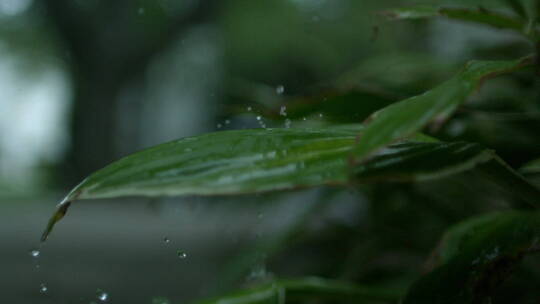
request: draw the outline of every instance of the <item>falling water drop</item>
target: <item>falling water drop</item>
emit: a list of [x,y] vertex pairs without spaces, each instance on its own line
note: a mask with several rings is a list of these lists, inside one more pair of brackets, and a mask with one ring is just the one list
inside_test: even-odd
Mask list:
[[169,304],[171,303],[169,299],[164,297],[157,297],[152,299],[152,304]]
[[278,95],[282,95],[284,93],[285,89],[283,85],[278,85],[276,88],[276,92]]
[[218,128],[216,129],[221,129],[222,128],[222,124],[220,123],[218,123],[216,127]]
[[251,112],[252,111],[252,107],[250,106],[248,106],[247,109],[247,111]]
[[36,258],[38,258],[40,255],[40,251],[36,249],[32,250],[30,252],[31,257]]
[[229,125],[230,124],[230,120],[226,119],[228,120],[225,120],[224,124],[225,122],[225,125]]
[[44,284],[46,283],[41,283],[40,286],[40,290],[39,288],[40,293],[44,293],[43,294],[48,292],[48,287]]
[[179,250],[178,249],[177,254],[180,259],[184,259],[187,258],[187,253],[183,251]]
[[164,237],[163,239],[164,243],[168,244],[169,242],[170,244],[170,239],[168,237]]
[[261,121],[262,117],[261,116],[257,116],[256,119],[259,121]]
[[101,301],[101,302],[105,302],[107,301],[109,297],[108,293],[107,293],[102,290],[98,289],[96,292],[97,299]]

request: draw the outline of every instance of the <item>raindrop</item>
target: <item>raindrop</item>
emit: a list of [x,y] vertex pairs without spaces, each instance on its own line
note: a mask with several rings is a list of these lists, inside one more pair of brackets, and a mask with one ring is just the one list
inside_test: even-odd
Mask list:
[[282,116],[287,116],[286,110],[286,106],[282,106],[281,105],[279,114]]
[[229,125],[230,124],[230,120],[226,119],[228,120],[225,120],[225,125]]
[[276,92],[278,95],[282,95],[284,93],[285,89],[283,85],[278,85],[276,88]]
[[286,119],[284,125],[285,123],[285,128],[290,128],[291,126],[291,121],[290,119]]
[[48,289],[48,287],[44,284],[46,283],[41,283],[40,286],[40,290],[39,288],[40,293],[47,293]]
[[248,106],[247,109],[247,111],[252,111],[252,107],[250,106]]
[[34,258],[38,258],[40,255],[40,251],[36,249],[30,251],[30,255]]
[[187,253],[183,251],[179,250],[178,249],[177,254],[180,259],[184,259],[187,258]]
[[171,303],[169,299],[164,297],[157,297],[152,299],[152,304],[169,304]]
[[96,293],[97,297],[97,299],[103,302],[107,301],[109,297],[108,293],[105,292],[99,289],[98,289]]
[[319,116],[321,118],[324,116],[323,113],[320,113]]
[[168,237],[164,237],[163,240],[166,244],[170,243],[170,239]]
[[306,117],[303,117],[302,120],[305,121],[307,120]]
[[220,123],[218,123],[216,127],[219,129],[223,128],[222,127],[222,124]]
[[259,121],[261,121],[262,117],[261,116],[257,116],[256,119]]

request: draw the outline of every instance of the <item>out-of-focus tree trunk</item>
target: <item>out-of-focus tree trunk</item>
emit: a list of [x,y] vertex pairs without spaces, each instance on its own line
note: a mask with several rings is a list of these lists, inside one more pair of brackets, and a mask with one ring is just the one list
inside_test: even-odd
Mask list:
[[[69,63],[73,90],[73,97],[70,129],[70,144],[64,164],[60,169],[62,178],[66,183],[72,184],[80,181],[89,174],[118,158],[115,149],[119,141],[126,140],[134,143],[133,139],[118,138],[117,121],[120,114],[119,103],[119,95],[123,88],[134,82],[140,82],[149,63],[155,56],[164,50],[193,25],[206,21],[215,11],[216,0],[198,0],[188,13],[184,12],[179,16],[168,17],[167,26],[149,38],[127,24],[123,24],[121,20],[129,20],[125,14],[136,14],[137,10],[133,1],[104,1],[99,4],[99,10],[90,15],[77,6],[76,1],[68,0],[44,0],[44,4],[48,15],[69,53],[70,59]],[[137,128],[137,121],[134,117],[133,128]]]

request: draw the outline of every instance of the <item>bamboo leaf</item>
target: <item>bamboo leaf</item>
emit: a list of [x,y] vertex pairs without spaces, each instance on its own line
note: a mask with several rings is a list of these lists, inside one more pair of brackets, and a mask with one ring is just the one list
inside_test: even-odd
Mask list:
[[507,29],[522,33],[526,30],[527,24],[523,19],[508,16],[480,8],[481,9],[455,8],[441,8],[430,6],[414,6],[395,9],[381,12],[382,15],[394,20],[409,19],[420,19],[438,17],[443,17],[456,20],[475,23],[489,26],[501,29]]
[[533,160],[525,164],[520,170],[523,174],[540,174],[540,157],[539,159]]
[[487,79],[503,73],[507,73],[531,64],[531,58],[527,57],[523,59],[511,61],[471,61],[454,77],[435,88],[421,95],[415,96],[393,104],[373,113],[366,123],[366,127],[361,136],[358,144],[355,148],[353,157],[357,161],[363,161],[381,148],[397,140],[411,135],[420,130],[432,121],[443,121],[449,117],[461,103],[479,87],[482,82]]
[[[56,222],[64,216],[71,202],[78,199],[110,198],[125,196],[159,196],[193,194],[200,195],[219,195],[251,193],[327,185],[342,185],[353,182],[378,181],[419,181],[440,178],[470,169],[494,159],[495,153],[475,144],[461,143],[441,143],[430,137],[418,134],[405,142],[395,144],[380,152],[372,161],[355,165],[349,162],[349,156],[355,145],[357,134],[363,131],[362,125],[343,125],[316,129],[259,129],[216,132],[182,139],[160,145],[135,153],[117,161],[91,175],[71,191],[60,205],[50,221],[43,236],[44,241]],[[540,196],[537,189],[529,185],[521,178],[510,186],[526,190],[524,200],[530,204],[538,204]],[[499,171],[489,172],[495,180],[506,179],[513,174],[499,159],[495,164]]]
[[410,303],[451,304],[456,303],[482,303],[509,274],[525,255],[540,250],[540,214],[536,212],[518,212],[517,211],[485,215],[465,221],[449,229],[442,239],[433,262],[437,267],[431,272],[420,278],[410,289],[404,301],[405,304]]
[[278,280],[262,285],[230,294],[225,296],[200,302],[198,304],[251,304],[274,303],[286,303],[286,301],[299,300],[344,300],[358,303],[389,302],[399,299],[402,291],[391,290],[373,287],[362,286],[346,282],[325,279],[314,277],[283,280]]

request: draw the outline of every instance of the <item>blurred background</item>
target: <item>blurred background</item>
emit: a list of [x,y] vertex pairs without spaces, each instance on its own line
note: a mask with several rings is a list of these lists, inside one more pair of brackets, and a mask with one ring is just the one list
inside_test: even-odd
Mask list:
[[[506,206],[497,193],[478,199],[478,188],[493,193],[489,185],[474,186],[456,178],[439,184],[370,186],[363,189],[316,189],[252,197],[212,198],[116,199],[77,203],[37,255],[38,238],[55,204],[77,183],[90,173],[129,153],[177,138],[227,129],[312,126],[336,122],[360,122],[377,106],[362,113],[340,111],[316,101],[361,102],[363,97],[383,105],[428,89],[453,74],[466,60],[515,58],[532,52],[529,43],[519,35],[472,24],[465,24],[442,19],[391,23],[376,14],[380,10],[415,4],[480,6],[512,15],[504,1],[292,0],[114,0],[0,0],[0,241],[0,293],[5,303],[98,303],[104,291],[110,303],[183,303],[211,296],[273,276],[318,275],[402,287],[414,277],[446,226],[469,215]],[[532,76],[526,73],[492,82],[435,135],[477,141],[497,150],[510,164],[517,167],[540,153],[538,130],[540,119],[538,102],[531,102],[538,93]],[[291,110],[287,119],[277,114],[283,105]],[[315,101],[313,106],[302,107],[304,100]],[[418,215],[412,220],[403,217],[410,213]]]

